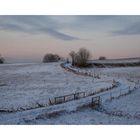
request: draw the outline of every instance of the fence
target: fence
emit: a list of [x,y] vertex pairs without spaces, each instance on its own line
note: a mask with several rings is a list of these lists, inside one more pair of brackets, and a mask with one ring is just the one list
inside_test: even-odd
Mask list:
[[101,91],[88,93],[84,92],[80,92],[72,94],[62,96],[56,97],[52,98],[54,99],[49,99],[49,105],[53,105],[60,104],[71,101],[76,100],[87,97],[92,96],[96,95],[94,96],[96,97],[92,97],[91,104],[94,105],[94,104],[97,105],[102,103],[100,102],[103,102],[107,100],[111,100],[117,98],[121,97],[119,96],[124,96],[130,94],[135,88],[136,87],[132,88],[130,86],[125,88],[116,89],[113,91],[109,91],[108,93],[104,92],[110,90],[110,88],[106,89],[103,89],[99,90]]
[[134,88],[131,88],[129,85],[129,87],[118,89],[114,90],[116,91],[111,91],[111,92],[107,94],[103,94],[99,96],[102,98],[102,101],[110,100],[121,97],[122,96],[124,96],[132,93],[133,90],[135,90],[135,85]]
[[98,97],[92,97],[91,107],[92,106],[93,107],[97,107],[101,104],[101,100],[100,96],[96,96]]
[[[110,91],[109,93],[105,93],[95,96],[98,98],[93,97],[91,102],[92,104],[94,103],[93,100],[97,100],[98,103],[101,103],[101,99],[103,101],[107,100],[111,100],[115,98],[119,98],[120,96],[124,96],[131,93],[133,90],[140,87],[140,81],[138,80],[134,87],[133,86],[132,90],[130,86],[125,88],[116,89],[115,91]],[[87,93],[83,92],[81,93],[77,93],[69,95],[59,97],[55,97],[55,99],[53,103],[54,104],[64,103],[65,102],[78,99],[86,97],[95,95],[99,93],[100,92],[108,91],[109,90],[116,86],[119,83],[115,82],[115,85],[113,82],[112,86],[114,87],[110,88],[106,89],[107,90],[103,89],[100,89],[100,91],[91,93]],[[64,62],[63,64],[61,64],[62,67],[69,71],[73,72],[73,73],[87,76],[91,76],[92,78],[93,74],[91,73],[80,71],[68,66],[65,66]],[[67,99],[67,96],[70,97],[71,100]],[[104,82],[103,80],[102,82]],[[99,99],[100,97],[100,101]],[[95,103],[96,105],[96,102]]]
[[[102,93],[98,95],[98,94],[93,95],[90,99],[89,97],[89,101],[94,109],[95,106],[96,107],[97,107],[104,101],[108,99],[108,100],[120,97],[121,96],[123,96],[132,92],[134,89],[130,87],[125,87],[127,88],[115,89],[115,91],[108,93],[110,92],[106,93]],[[7,118],[5,122],[7,124],[11,123],[12,122],[14,123],[19,121],[19,120],[19,116],[23,116],[21,117],[20,118],[21,119],[26,122],[30,122],[29,123],[33,121],[35,119],[40,117],[38,116],[41,116],[45,114],[45,115],[50,113],[53,112],[52,109],[46,108],[46,110],[43,109],[43,111],[37,111],[37,113],[34,109],[35,113],[29,114],[24,113],[20,112],[21,113],[20,115],[18,114],[12,118]],[[57,100],[61,100],[63,102],[65,99],[65,102],[72,100],[74,100],[74,96],[75,96],[75,100],[77,100],[77,97],[84,97],[85,95],[85,98],[88,94],[84,92],[82,92],[78,94],[74,93],[76,94],[65,95],[65,98],[62,96],[54,98],[54,100],[50,100],[53,104],[56,100],[56,103],[59,103],[61,102]],[[58,108],[58,111],[61,111],[63,108],[62,109]],[[58,107],[54,108],[56,109]],[[55,113],[56,110],[54,110]]]
[[[79,92],[75,93],[67,95],[56,97],[52,98],[54,99],[49,99],[49,105],[52,105],[61,104],[69,101],[76,100],[89,96],[90,95],[86,94],[86,92]],[[94,94],[93,92],[92,94]]]
[[101,94],[98,96],[98,95],[94,97],[92,97],[91,102],[91,106],[95,108],[96,107],[100,106],[102,102],[106,101],[107,99],[109,101],[110,100],[121,97],[121,96],[125,96],[132,93],[132,92],[135,88],[135,86],[132,90],[131,88],[130,85],[129,87],[118,89],[115,91],[109,93],[105,93]]
[[61,104],[69,101],[76,100],[87,97],[91,96],[96,95],[102,92],[108,91],[118,86],[118,85],[117,81],[116,83],[111,86],[113,87],[104,88],[106,89],[101,88],[100,90],[92,92],[80,92],[74,93],[67,95],[56,97],[55,97],[51,99],[49,97],[49,105],[52,105]]

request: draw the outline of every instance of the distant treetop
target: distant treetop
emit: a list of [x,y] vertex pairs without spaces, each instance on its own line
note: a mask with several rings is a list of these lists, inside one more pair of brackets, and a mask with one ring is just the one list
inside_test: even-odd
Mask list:
[[47,53],[49,54],[45,54],[44,58],[43,56],[43,61],[44,63],[51,62],[57,62],[61,59],[59,55],[55,54]]
[[101,56],[100,55],[99,60],[106,60],[106,57],[105,56]]

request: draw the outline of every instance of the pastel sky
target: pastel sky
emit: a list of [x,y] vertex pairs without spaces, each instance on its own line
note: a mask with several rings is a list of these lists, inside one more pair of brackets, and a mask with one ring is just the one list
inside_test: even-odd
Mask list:
[[41,62],[44,54],[49,53],[56,53],[64,57],[67,57],[70,51],[74,50],[75,51],[82,47],[87,48],[91,53],[94,59],[96,59],[100,56],[105,56],[108,58],[117,58],[136,57],[140,57],[140,16],[79,16],[20,16],[4,16],[0,15],[0,54],[5,58],[7,62]]

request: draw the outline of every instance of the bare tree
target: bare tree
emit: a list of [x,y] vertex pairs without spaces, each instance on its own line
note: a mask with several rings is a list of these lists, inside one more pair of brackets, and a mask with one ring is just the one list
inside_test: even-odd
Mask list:
[[72,60],[72,65],[75,65],[75,60],[76,62],[75,58],[76,60],[76,53],[73,51],[72,50],[69,54]]
[[2,64],[6,61],[5,60],[1,55],[0,53],[0,64]]
[[91,55],[89,51],[87,49],[83,48],[81,48],[78,52],[77,54],[78,58],[77,56],[78,61],[78,65],[81,66],[86,66],[87,65],[87,61],[88,61]]
[[79,50],[76,54],[74,51],[70,52],[69,56],[70,55],[72,59],[72,65],[79,66],[79,67],[83,67],[87,66],[87,61],[89,60],[90,56],[91,56],[89,51],[87,49],[83,48],[79,49]]

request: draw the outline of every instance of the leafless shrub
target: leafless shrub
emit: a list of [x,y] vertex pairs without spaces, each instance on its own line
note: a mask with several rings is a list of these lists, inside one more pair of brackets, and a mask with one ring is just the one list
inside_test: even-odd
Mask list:
[[88,61],[91,56],[90,52],[86,49],[84,48],[83,48],[79,49],[79,50],[76,54],[74,51],[70,52],[70,54],[68,55],[70,55],[72,60],[72,64],[73,66],[84,67],[88,65],[87,61]]

